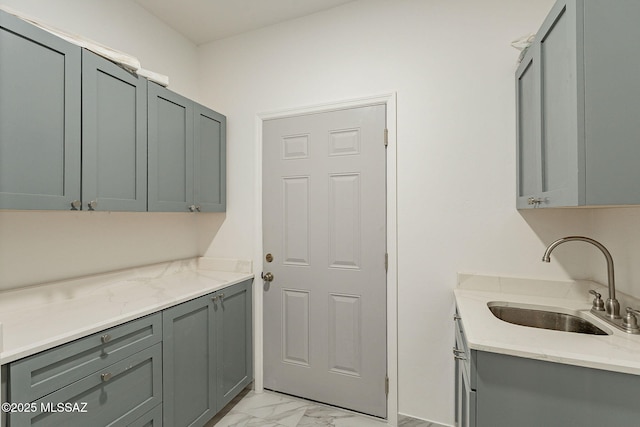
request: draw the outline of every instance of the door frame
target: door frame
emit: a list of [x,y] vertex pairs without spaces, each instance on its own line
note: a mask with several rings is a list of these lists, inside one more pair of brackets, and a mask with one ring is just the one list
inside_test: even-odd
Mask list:
[[[385,105],[388,134],[386,181],[387,191],[386,210],[387,208],[386,229],[388,260],[387,283],[387,347],[387,374],[389,378],[389,392],[387,400],[387,424],[392,427],[397,427],[398,405],[398,312],[397,308],[398,296],[397,225],[397,164],[396,91],[384,94],[301,107],[258,113],[255,118],[255,202],[254,223],[256,234],[253,262],[255,272],[262,271],[263,242],[262,211],[263,205],[262,201],[263,121],[271,119],[291,117],[307,114],[327,112],[351,108],[379,105]],[[257,393],[263,392],[263,344],[263,294],[262,281],[257,274],[254,289],[254,388]]]

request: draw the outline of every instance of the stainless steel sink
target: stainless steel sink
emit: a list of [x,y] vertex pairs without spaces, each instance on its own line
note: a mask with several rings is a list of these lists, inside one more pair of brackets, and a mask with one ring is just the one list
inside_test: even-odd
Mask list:
[[553,330],[598,335],[610,335],[611,333],[604,330],[589,321],[583,313],[575,311],[551,307],[543,307],[504,302],[489,302],[487,306],[494,316],[503,321],[518,325],[537,328]]

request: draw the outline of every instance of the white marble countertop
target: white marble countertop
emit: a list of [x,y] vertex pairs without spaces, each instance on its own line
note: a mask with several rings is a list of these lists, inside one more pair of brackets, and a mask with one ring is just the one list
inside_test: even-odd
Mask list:
[[[457,305],[462,320],[469,346],[472,349],[586,367],[640,375],[640,335],[630,335],[607,324],[589,312],[592,298],[588,293],[588,289],[597,289],[606,300],[607,288],[595,282],[586,281],[564,282],[507,278],[459,274],[458,287],[454,292]],[[520,326],[505,322],[495,317],[487,307],[487,303],[493,301],[508,302],[580,311],[588,317],[590,321],[611,334],[601,336],[557,331]],[[640,301],[619,292],[615,293],[623,309],[629,306],[640,309]]]
[[0,350],[0,364],[4,364],[158,311],[248,279],[252,278],[251,262],[200,258],[165,263],[79,278],[71,280],[0,292],[0,323],[2,327]]

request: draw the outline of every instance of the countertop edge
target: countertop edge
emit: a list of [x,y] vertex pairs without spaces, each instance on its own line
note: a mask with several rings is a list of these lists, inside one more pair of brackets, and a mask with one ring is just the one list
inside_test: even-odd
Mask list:
[[[640,336],[631,336],[610,326],[589,314],[590,302],[587,292],[583,298],[581,291],[578,297],[571,293],[560,296],[546,296],[540,293],[533,294],[505,292],[493,286],[485,289],[459,287],[454,290],[455,301],[461,318],[469,348],[473,350],[489,352],[531,359],[635,375],[640,375]],[[503,300],[538,305],[556,306],[578,311],[583,311],[594,319],[594,323],[604,326],[613,333],[607,336],[596,336],[525,327],[504,322],[494,317],[486,307],[488,301]],[[482,278],[483,282],[487,283],[487,278]],[[536,286],[541,281],[535,280]],[[575,282],[581,286],[586,285]],[[595,283],[590,282],[589,287]]]
[[[28,345],[5,350],[0,353],[0,365],[4,365],[12,362],[75,340],[125,323],[163,310],[200,297],[216,291],[236,284],[254,278],[253,273],[219,272],[208,270],[200,270],[193,272],[204,278],[204,282],[212,282],[208,285],[203,286],[196,290],[191,289],[183,294],[171,297],[159,303],[151,303],[146,307],[125,311],[118,315],[107,318],[89,321],[87,326],[59,333],[50,339],[40,340]],[[214,279],[208,276],[220,273],[225,276],[224,283],[220,283],[220,279]]]

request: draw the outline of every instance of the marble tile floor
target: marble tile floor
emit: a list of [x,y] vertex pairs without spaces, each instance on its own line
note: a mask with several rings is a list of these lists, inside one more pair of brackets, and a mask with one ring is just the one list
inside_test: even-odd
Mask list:
[[[360,427],[383,427],[387,425],[385,421],[328,406],[273,392],[256,393],[252,390],[247,388],[217,415],[207,423],[205,427]],[[411,418],[400,416],[398,427],[441,427],[440,425]]]

